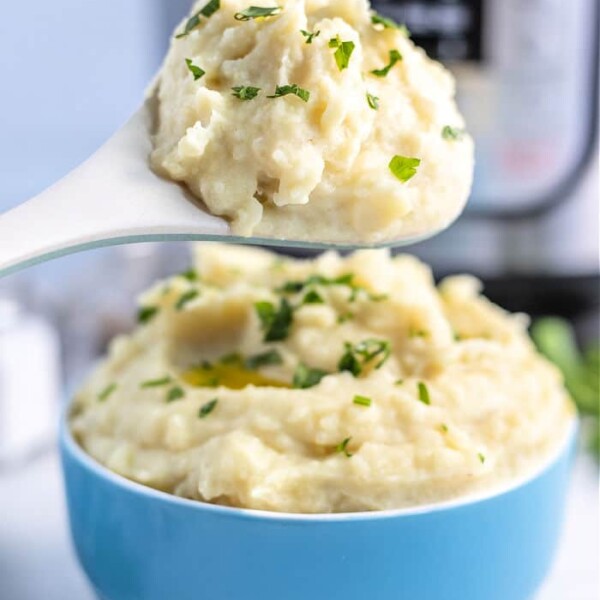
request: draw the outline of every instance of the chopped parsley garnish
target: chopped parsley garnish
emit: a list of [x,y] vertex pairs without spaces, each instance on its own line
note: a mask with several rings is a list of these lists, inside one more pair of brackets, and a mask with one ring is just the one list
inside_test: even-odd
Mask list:
[[179,400],[185,396],[185,392],[184,391],[181,387],[177,386],[175,386],[168,391],[166,400],[167,402],[168,403]]
[[395,155],[391,160],[389,164],[389,168],[393,175],[402,182],[405,183],[411,179],[417,172],[417,167],[421,164],[421,160],[417,158],[406,157],[398,155]]
[[337,445],[335,449],[337,453],[342,453],[348,458],[352,457],[354,455],[353,454],[349,452],[347,448],[352,438],[350,437],[349,437],[344,439],[341,443]]
[[186,58],[185,61],[189,71],[191,72],[195,81],[199,80],[205,75],[205,71],[201,68],[193,64],[193,60]]
[[409,331],[409,337],[412,338],[423,338],[428,336],[428,332],[424,330],[416,329],[411,328]]
[[353,399],[354,404],[366,407],[370,407],[372,403],[372,402],[371,398],[359,395],[355,395]]
[[350,273],[334,278],[330,278],[317,274],[309,276],[305,281],[290,281],[281,286],[277,291],[281,293],[288,293],[290,294],[302,292],[306,288],[315,285],[331,286],[338,285],[352,286],[353,284],[354,275]]
[[324,286],[347,286],[351,291],[349,302],[353,302],[357,299],[359,292],[364,292],[371,301],[381,301],[387,299],[387,295],[381,295],[373,294],[363,287],[354,282],[354,276],[351,272],[337,277],[331,278],[317,274],[312,275],[303,281],[289,281],[277,289],[277,292],[285,294],[292,294],[299,293],[310,287],[319,285]]
[[198,281],[199,277],[197,272],[195,268],[191,268],[186,271],[182,272],[179,276],[193,283]]
[[465,130],[461,128],[451,127],[453,126],[445,125],[442,130],[442,135],[443,139],[452,141],[456,141],[461,139],[465,135]]
[[216,388],[220,386],[220,380],[218,377],[214,376],[207,379],[205,383],[204,387]]
[[244,101],[251,100],[257,97],[257,96],[261,90],[261,88],[249,86],[237,86],[232,88],[232,95],[239,99]]
[[318,30],[316,31],[311,33],[311,32],[305,30],[301,30],[301,34],[305,37],[306,40],[306,44],[312,44],[314,38],[318,37],[322,31]]
[[288,337],[290,328],[293,320],[293,309],[289,302],[284,298],[277,309],[271,302],[264,301],[255,303],[255,309],[260,320],[264,334],[264,342],[271,342],[282,341]]
[[195,14],[187,21],[183,32],[175,36],[178,39],[185,37],[201,23],[200,14],[199,12]]
[[211,16],[220,8],[220,0],[210,0],[200,11],[201,15],[207,18]]
[[419,400],[423,403],[427,405],[430,405],[431,403],[429,391],[425,383],[421,382],[418,383],[418,388]]
[[354,42],[350,41],[341,41],[339,35],[334,38],[330,39],[328,46],[336,49],[334,56],[339,70],[342,71],[348,68],[351,56],[355,48]]
[[271,350],[266,352],[246,358],[244,363],[247,369],[256,370],[263,366],[280,365],[283,363],[283,359],[280,353],[276,350]]
[[484,464],[486,459],[484,455],[482,453],[478,453],[478,457],[482,465],[483,464]]
[[384,67],[380,69],[376,69],[371,71],[372,74],[378,77],[382,78],[387,76],[390,71],[397,63],[401,61],[403,57],[399,51],[395,49],[389,50],[389,63]]
[[184,27],[184,31],[176,36],[176,38],[181,38],[187,36],[193,30],[201,24],[201,16],[208,18],[220,8],[220,0],[210,0],[207,4],[189,19]]
[[315,290],[309,290],[305,295],[302,301],[302,304],[323,304],[324,301],[320,294]]
[[444,433],[448,433],[449,429],[447,425],[443,423],[440,426],[441,431]]
[[[222,356],[219,362],[222,364],[239,364],[242,360],[241,355],[237,352],[233,352]],[[203,361],[202,367],[210,369],[213,367],[209,361]]]
[[395,383],[395,385],[399,386],[404,384],[404,380],[402,379],[398,379]]
[[374,294],[370,293],[365,290],[364,290],[367,294],[370,300],[376,302],[380,302],[389,299],[389,295],[387,294]]
[[379,97],[377,97],[369,93],[366,94],[368,104],[370,108],[374,110],[378,110],[379,108]]
[[159,379],[149,380],[139,384],[142,389],[161,387],[170,383],[171,383],[172,379],[169,375]]
[[399,24],[390,18],[385,17],[374,12],[371,17],[371,21],[373,25],[381,25],[385,29],[395,29],[400,31],[410,38],[410,33],[407,27],[403,24]]
[[187,291],[181,295],[175,305],[175,309],[178,311],[184,310],[185,306],[197,298],[199,294],[198,290],[191,289]]
[[345,351],[338,364],[339,371],[349,371],[356,377],[362,373],[363,369],[376,359],[378,359],[373,368],[380,369],[387,360],[391,354],[391,346],[389,341],[373,339],[367,339],[355,345],[345,342]]
[[198,412],[198,417],[202,419],[206,417],[211,413],[212,413],[218,402],[218,398],[215,398],[202,406]]
[[311,388],[319,384],[324,377],[329,374],[321,369],[311,368],[303,364],[299,364],[296,369],[293,378],[293,388],[298,389],[306,389]]
[[289,95],[295,95],[303,101],[308,102],[310,98],[310,93],[309,91],[299,87],[297,84],[288,84],[290,85],[277,86],[273,95],[267,96],[269,98],[277,98]]
[[278,293],[292,294],[301,292],[307,284],[306,282],[292,281],[287,282],[276,290]]
[[337,319],[337,324],[342,324],[348,321],[353,319],[355,316],[352,312],[345,312],[347,313],[340,314]]
[[249,21],[253,19],[262,18],[278,15],[281,12],[282,8],[278,6],[274,7],[264,7],[250,6],[250,7],[239,12],[234,15],[234,18],[239,21]]
[[138,309],[137,317],[138,323],[143,324],[150,322],[156,315],[159,311],[159,308],[154,306],[143,306]]
[[114,392],[117,388],[117,384],[113,382],[108,385],[99,393],[97,397],[98,401],[103,402],[107,400]]

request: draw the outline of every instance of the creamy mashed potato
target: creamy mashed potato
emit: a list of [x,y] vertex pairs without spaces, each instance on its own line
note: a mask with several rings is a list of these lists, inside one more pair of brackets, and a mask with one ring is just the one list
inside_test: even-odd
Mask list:
[[526,333],[527,318],[508,314],[479,295],[479,281],[463,276],[448,278],[436,289],[429,268],[410,256],[391,258],[386,251],[362,251],[345,258],[330,252],[313,261],[283,259],[267,251],[216,245],[199,246],[196,269],[158,284],[141,298],[140,327],[131,335],[114,340],[108,356],[75,399],[71,420],[73,433],[86,451],[101,463],[128,478],[183,497],[226,505],[284,512],[319,513],[387,509],[435,502],[495,488],[533,471],[562,444],[575,414],[557,370],[536,352]]
[[[199,17],[178,26],[158,81],[159,111],[152,165],[161,174],[186,184],[211,212],[229,219],[234,234],[305,240],[376,243],[401,237],[419,236],[448,225],[462,210],[472,185],[473,145],[454,102],[455,84],[449,72],[414,45],[403,29],[374,22],[367,0],[223,0],[209,3],[199,0],[191,13]],[[272,16],[253,18],[244,16],[251,3],[271,8]]]

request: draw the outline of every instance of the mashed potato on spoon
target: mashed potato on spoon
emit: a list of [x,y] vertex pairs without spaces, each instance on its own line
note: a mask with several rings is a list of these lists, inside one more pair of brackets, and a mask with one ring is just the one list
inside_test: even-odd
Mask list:
[[191,17],[178,27],[158,81],[158,123],[151,163],[160,174],[185,184],[215,214],[227,217],[236,235],[345,243],[377,243],[426,235],[447,226],[463,209],[472,183],[473,145],[454,102],[454,78],[412,43],[405,29],[372,13],[367,0],[253,0],[222,0],[202,0],[193,7]]

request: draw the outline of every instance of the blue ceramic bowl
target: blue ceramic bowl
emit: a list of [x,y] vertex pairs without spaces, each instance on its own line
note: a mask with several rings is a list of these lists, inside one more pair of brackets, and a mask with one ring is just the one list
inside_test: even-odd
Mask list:
[[499,493],[408,510],[328,515],[289,515],[221,507],[178,498],[129,481],[108,471],[79,448],[63,421],[61,447],[71,529],[79,560],[101,600],[530,600],[549,569],[556,547],[563,514],[576,426],[557,455],[535,475]]

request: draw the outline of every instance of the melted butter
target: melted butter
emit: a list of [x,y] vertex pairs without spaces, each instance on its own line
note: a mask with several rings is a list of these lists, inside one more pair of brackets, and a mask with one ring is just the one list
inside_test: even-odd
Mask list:
[[219,363],[212,365],[201,366],[192,368],[183,373],[182,378],[187,384],[196,387],[217,387],[221,386],[235,390],[240,390],[250,385],[261,387],[291,388],[292,386],[288,383],[264,376],[260,372],[248,369],[238,362],[233,363]]

